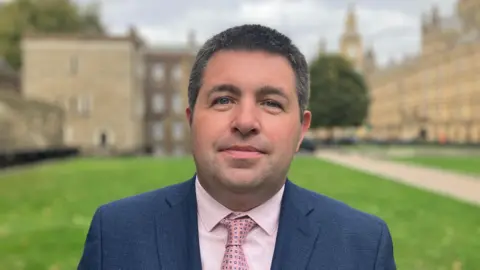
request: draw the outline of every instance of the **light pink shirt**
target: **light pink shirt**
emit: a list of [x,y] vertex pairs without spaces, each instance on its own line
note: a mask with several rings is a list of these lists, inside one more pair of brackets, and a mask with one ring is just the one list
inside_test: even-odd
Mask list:
[[[198,223],[200,250],[203,270],[219,270],[225,250],[225,246],[227,239],[227,229],[219,223],[223,218],[229,215],[232,211],[223,206],[207,193],[197,179],[196,182],[196,192],[198,208]],[[263,204],[247,212],[246,213],[258,224],[247,236],[243,247],[250,270],[261,270],[270,269],[274,251],[277,232],[280,209],[284,188],[283,188],[269,200]]]

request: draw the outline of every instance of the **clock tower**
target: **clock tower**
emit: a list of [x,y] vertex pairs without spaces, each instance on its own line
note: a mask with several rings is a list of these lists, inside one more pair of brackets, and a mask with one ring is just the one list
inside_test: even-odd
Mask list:
[[340,53],[346,58],[350,61],[357,71],[362,72],[363,62],[363,47],[362,40],[357,28],[357,20],[355,12],[355,8],[352,4],[349,8],[347,16],[345,22],[344,32],[340,39]]

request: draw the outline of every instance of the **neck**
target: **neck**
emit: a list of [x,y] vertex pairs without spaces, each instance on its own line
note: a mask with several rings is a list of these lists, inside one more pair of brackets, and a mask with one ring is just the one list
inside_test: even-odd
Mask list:
[[283,186],[284,182],[273,185],[258,187],[251,190],[241,190],[243,191],[234,190],[224,187],[214,186],[209,184],[208,181],[201,181],[199,176],[198,179],[203,187],[214,199],[227,208],[232,211],[237,212],[245,212],[257,207],[261,205],[267,201],[275,195]]
[[237,212],[246,212],[257,207],[266,202],[269,198],[262,197],[258,196],[254,196],[257,194],[239,194],[231,192],[221,192],[218,194],[212,193],[208,191],[212,196],[214,198],[220,203],[232,211]]

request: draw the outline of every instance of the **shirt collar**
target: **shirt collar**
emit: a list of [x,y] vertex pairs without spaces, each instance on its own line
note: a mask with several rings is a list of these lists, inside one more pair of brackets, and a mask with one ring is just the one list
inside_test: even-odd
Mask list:
[[[196,190],[199,219],[208,231],[212,231],[221,220],[233,212],[214,199],[202,186],[196,177],[195,183],[196,187]],[[284,191],[284,185],[282,188],[270,199],[261,205],[242,214],[248,215],[269,235],[273,235],[276,231],[278,227],[278,222],[280,214],[281,202]]]

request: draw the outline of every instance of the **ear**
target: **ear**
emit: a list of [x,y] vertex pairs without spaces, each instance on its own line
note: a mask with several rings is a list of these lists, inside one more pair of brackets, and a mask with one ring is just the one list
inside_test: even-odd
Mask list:
[[300,146],[303,140],[305,135],[308,131],[310,127],[311,122],[311,118],[312,116],[310,111],[306,110],[305,110],[302,117],[303,117],[303,120],[301,128],[301,132],[297,146],[296,151],[298,152],[300,148]]
[[187,107],[185,111],[186,119],[190,126],[191,126],[192,122],[193,112],[192,108],[191,110],[190,107]]

